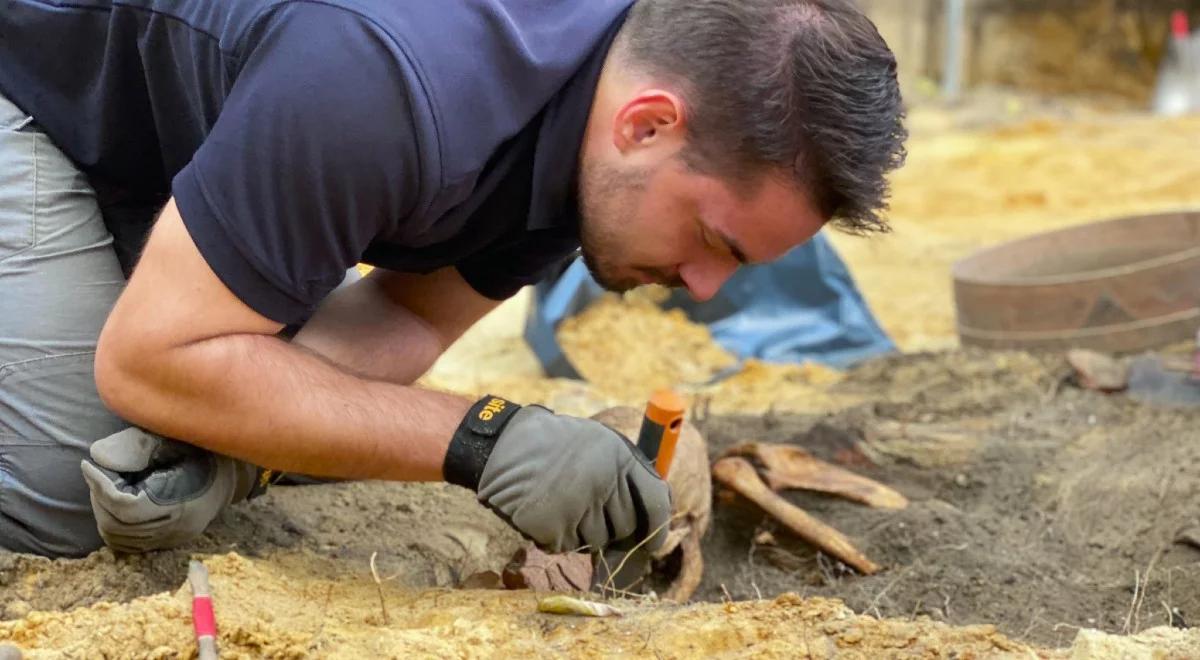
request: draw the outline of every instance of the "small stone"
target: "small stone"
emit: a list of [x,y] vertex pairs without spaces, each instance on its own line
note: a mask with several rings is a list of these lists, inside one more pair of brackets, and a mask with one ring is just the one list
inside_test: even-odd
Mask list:
[[785,592],[776,597],[775,601],[774,601],[777,606],[800,606],[804,602],[800,595],[794,592]]
[[593,569],[590,555],[579,553],[548,554],[530,545],[517,551],[502,573],[501,578],[504,586],[510,589],[531,589],[535,591],[547,591],[570,592],[587,591],[593,579]]
[[864,637],[863,631],[857,627],[851,627],[839,636],[838,641],[848,645],[853,645],[862,641]]
[[763,530],[754,537],[754,543],[758,545],[768,545],[772,546],[777,545],[776,539],[770,531]]
[[0,660],[22,660],[23,656],[22,652],[18,647],[8,644],[0,644]]
[[1081,387],[1106,392],[1117,392],[1127,388],[1129,380],[1129,369],[1127,364],[1123,361],[1095,351],[1080,349],[1076,349],[1068,352],[1066,357],[1067,361],[1075,371],[1076,380]]
[[959,473],[954,478],[954,482],[957,486],[965,488],[970,485],[970,481],[966,474]]

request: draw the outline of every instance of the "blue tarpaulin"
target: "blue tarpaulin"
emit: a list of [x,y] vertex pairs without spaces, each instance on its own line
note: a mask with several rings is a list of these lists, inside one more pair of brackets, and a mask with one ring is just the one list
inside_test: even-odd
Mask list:
[[[823,236],[819,235],[771,264],[741,267],[713,299],[704,303],[693,302],[684,291],[674,291],[664,307],[684,309],[691,320],[707,325],[716,342],[740,358],[754,358],[777,363],[811,361],[843,369],[865,359],[895,351],[895,345],[878,324],[838,254]],[[578,313],[604,292],[592,278],[580,258],[575,261],[556,279],[537,285],[534,307],[526,323],[525,337],[550,376],[579,378],[555,340],[555,329],[562,320]]]

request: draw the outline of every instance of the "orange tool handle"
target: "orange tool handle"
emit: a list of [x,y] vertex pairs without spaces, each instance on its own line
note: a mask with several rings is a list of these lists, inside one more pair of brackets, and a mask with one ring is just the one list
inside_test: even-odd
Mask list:
[[684,399],[672,390],[661,390],[654,393],[647,405],[638,438],[638,446],[654,465],[661,477],[666,478],[675,453],[676,444],[682,427],[686,404]]

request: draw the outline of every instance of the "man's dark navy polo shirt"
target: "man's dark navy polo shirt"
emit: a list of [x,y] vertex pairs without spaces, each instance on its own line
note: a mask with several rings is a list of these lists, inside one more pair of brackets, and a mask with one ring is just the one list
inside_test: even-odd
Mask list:
[[[105,219],[128,234],[128,215],[117,211],[174,195],[191,236],[216,274],[243,302],[283,324],[303,320],[358,260],[398,271],[425,272],[452,265],[482,294],[499,300],[536,281],[577,247],[578,213],[574,178],[578,153],[604,56],[631,0],[0,0],[0,91],[29,114],[92,181],[106,206]],[[139,216],[139,234],[148,229],[148,217]]]

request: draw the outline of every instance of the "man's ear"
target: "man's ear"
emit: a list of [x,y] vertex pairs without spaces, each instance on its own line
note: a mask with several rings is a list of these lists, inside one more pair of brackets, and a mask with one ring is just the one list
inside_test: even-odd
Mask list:
[[613,138],[615,146],[623,153],[632,149],[655,146],[683,140],[686,121],[682,100],[675,94],[659,89],[649,89],[640,92],[619,108],[614,118]]

